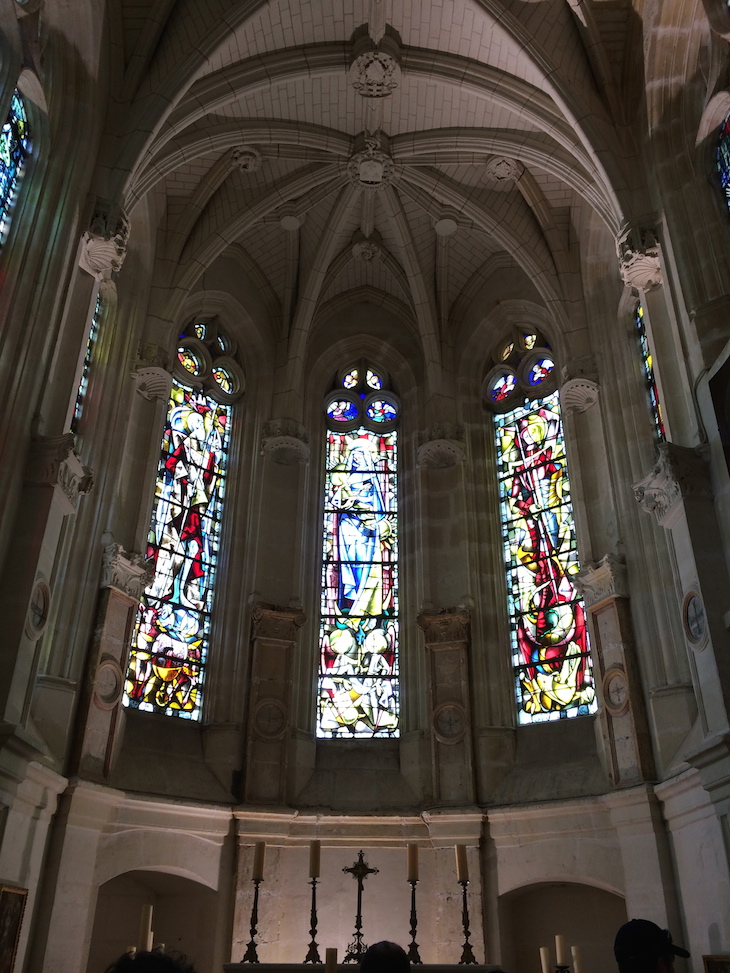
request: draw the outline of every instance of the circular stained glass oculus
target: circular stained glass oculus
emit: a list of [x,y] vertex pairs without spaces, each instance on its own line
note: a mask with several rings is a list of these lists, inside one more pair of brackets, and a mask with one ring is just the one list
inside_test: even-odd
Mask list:
[[366,409],[367,417],[372,421],[380,423],[394,421],[397,417],[397,411],[393,404],[385,399],[377,398],[370,402]]
[[367,369],[366,383],[370,389],[380,390],[382,388],[384,383],[382,377],[377,373],[371,369]]
[[359,371],[356,367],[348,371],[342,378],[342,386],[348,390],[356,388],[359,383]]
[[526,374],[526,378],[529,385],[533,387],[540,385],[548,379],[552,373],[555,367],[555,363],[553,359],[548,356],[543,356],[533,362]]
[[495,377],[491,385],[489,392],[491,399],[495,402],[501,402],[515,391],[517,384],[517,378],[514,373],[505,371]]
[[348,423],[359,418],[359,411],[358,404],[348,397],[340,396],[336,396],[329,401],[326,408],[326,412],[329,419],[335,422],[341,422]]
[[203,365],[196,355],[188,347],[180,346],[177,352],[178,359],[183,368],[192,375],[198,377],[204,370]]

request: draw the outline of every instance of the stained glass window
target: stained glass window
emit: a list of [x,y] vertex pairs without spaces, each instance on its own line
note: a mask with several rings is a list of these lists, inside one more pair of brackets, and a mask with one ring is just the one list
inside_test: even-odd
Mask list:
[[[398,607],[397,434],[394,428],[399,404],[394,394],[370,396],[358,407],[361,374],[365,376],[364,389],[383,389],[383,377],[375,368],[359,369],[345,371],[341,384],[352,391],[345,406],[336,393],[328,397],[325,408],[328,419],[324,512],[324,531],[317,736],[321,738],[362,738],[395,737],[399,735],[398,660]],[[337,429],[338,421],[349,428]]]
[[666,436],[662,412],[653,365],[653,358],[649,345],[644,320],[644,313],[642,305],[638,304],[635,311],[634,319],[640,350],[645,385],[655,432],[656,439],[661,442],[666,441]]
[[[236,385],[235,395],[243,390],[243,375],[233,358],[226,358],[223,367],[215,359],[220,348],[214,324],[197,322],[181,334],[182,345],[171,393],[159,459],[156,494],[146,554],[155,566],[154,582],[145,590],[139,609],[125,687],[124,702],[127,707],[196,720],[200,719],[211,628],[211,619],[226,481],[226,467],[231,417],[231,384]],[[192,387],[193,378],[201,377],[201,388]]]
[[78,386],[74,412],[71,422],[71,431],[77,432],[80,419],[83,409],[87,392],[91,366],[92,353],[97,339],[102,306],[101,297],[98,295],[88,336],[86,349],[80,381]]
[[730,208],[730,112],[726,117],[721,127],[717,145],[716,158],[716,163],[721,187],[726,203]]
[[[535,349],[510,374],[510,408],[494,416],[504,558],[507,580],[510,639],[519,723],[526,724],[590,714],[597,709],[584,607],[573,581],[579,565],[558,391],[554,389],[554,359],[541,335],[522,342],[522,349]],[[494,356],[497,363],[485,382],[485,399],[494,412],[500,412],[499,383],[501,350]]]
[[0,246],[4,242],[19,178],[23,164],[30,151],[30,136],[24,103],[17,89],[12,96],[10,112],[0,134]]

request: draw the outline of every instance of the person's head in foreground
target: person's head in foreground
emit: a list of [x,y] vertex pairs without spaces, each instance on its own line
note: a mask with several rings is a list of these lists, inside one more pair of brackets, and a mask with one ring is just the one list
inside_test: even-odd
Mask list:
[[387,941],[383,941],[373,945],[366,950],[361,962],[361,973],[410,973],[410,962],[404,950],[397,944]]
[[634,919],[625,924],[618,930],[614,944],[614,952],[620,973],[671,973],[675,956],[686,958],[690,955],[687,950],[672,943],[671,933],[648,920]]
[[106,973],[196,973],[193,966],[184,955],[177,953],[167,953],[160,950],[154,950],[149,952],[145,951],[123,954],[117,961],[107,968]]

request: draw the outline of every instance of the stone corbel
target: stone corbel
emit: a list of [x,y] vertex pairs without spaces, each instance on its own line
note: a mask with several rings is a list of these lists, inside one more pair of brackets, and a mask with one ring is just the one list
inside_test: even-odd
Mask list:
[[646,221],[635,221],[624,226],[617,238],[616,244],[621,276],[627,286],[646,291],[662,284],[662,273],[660,261],[660,245],[655,228]]
[[93,485],[93,472],[83,464],[74,449],[74,436],[70,433],[55,437],[40,437],[32,443],[25,479],[26,483],[33,486],[51,486],[61,501],[64,514],[73,514],[77,509],[79,497],[91,492]]
[[101,588],[112,587],[138,602],[144,591],[152,582],[154,578],[154,568],[151,562],[146,560],[140,553],[129,553],[119,544],[112,542],[105,547],[103,551]]
[[166,401],[169,397],[172,380],[172,376],[169,363],[169,358],[164,349],[152,343],[141,345],[132,375],[136,390],[142,397],[148,400],[161,400]]
[[79,267],[101,282],[120,270],[126,255],[130,226],[128,218],[120,206],[108,200],[97,198],[89,228],[84,234],[82,250],[79,261]]
[[307,432],[304,426],[292,418],[283,417],[268,421],[264,426],[261,451],[263,455],[268,456],[276,463],[284,465],[293,465],[309,462],[309,449]]
[[609,598],[620,597],[629,597],[628,576],[624,558],[608,553],[597,562],[588,564],[573,579],[576,586],[583,598],[588,609],[592,608]]
[[711,501],[713,496],[708,466],[706,460],[697,449],[679,446],[672,443],[663,443],[658,446],[659,457],[652,471],[644,478],[633,485],[634,494],[638,503],[646,512],[655,514],[659,526],[668,527],[672,525],[677,504],[684,499]]
[[463,463],[465,456],[463,427],[450,423],[437,423],[420,434],[417,455],[418,466],[422,469],[432,469],[452,467]]

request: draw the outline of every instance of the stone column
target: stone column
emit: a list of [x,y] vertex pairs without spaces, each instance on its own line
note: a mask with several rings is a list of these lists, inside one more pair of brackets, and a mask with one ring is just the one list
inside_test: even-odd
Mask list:
[[655,515],[658,524],[670,532],[674,553],[673,566],[677,598],[678,624],[682,624],[704,735],[713,735],[727,731],[730,696],[730,641],[723,617],[727,607],[727,595],[730,585],[723,552],[717,541],[720,533],[713,501],[711,484],[707,464],[698,450],[666,443],[659,445],[659,459],[649,474],[633,486],[636,499],[644,510]]
[[305,621],[305,615],[300,610],[267,606],[258,604],[253,614],[252,656],[244,795],[244,802],[262,804],[283,804],[287,802],[288,764],[294,656],[299,630]]
[[602,703],[598,717],[608,762],[609,775],[615,786],[654,778],[654,764],[635,649],[629,602],[626,569],[622,560],[608,553],[598,563],[589,565],[576,576],[576,584],[583,596],[590,620],[598,695]]
[[468,653],[470,641],[470,617],[467,609],[453,609],[440,612],[430,611],[420,613],[416,621],[424,633],[430,663],[432,759],[435,804],[458,805],[473,803],[475,799],[475,782],[472,750]]
[[83,676],[76,719],[76,733],[70,761],[72,774],[104,782],[108,777],[121,742],[122,697],[132,635],[140,599],[144,590],[152,582],[153,572],[141,555],[127,553],[119,544],[111,543],[104,549],[102,583],[97,620]]

